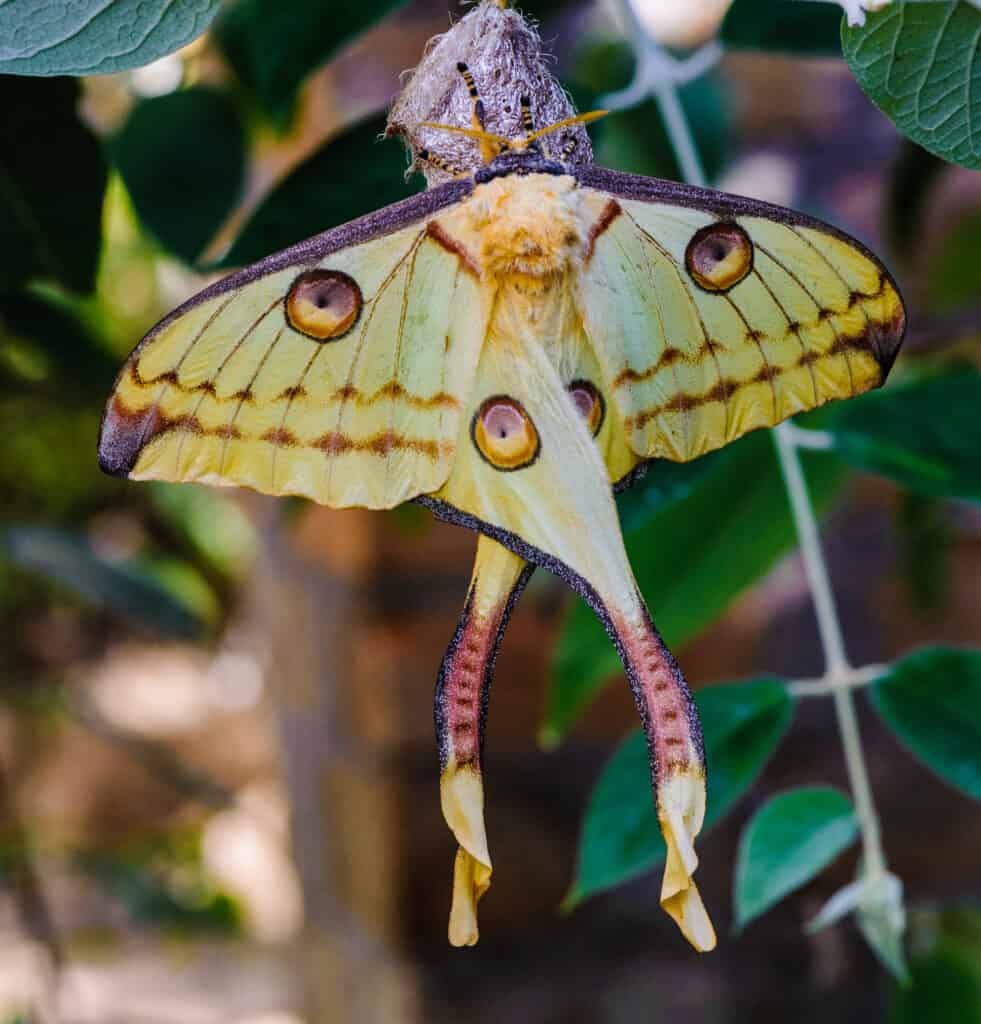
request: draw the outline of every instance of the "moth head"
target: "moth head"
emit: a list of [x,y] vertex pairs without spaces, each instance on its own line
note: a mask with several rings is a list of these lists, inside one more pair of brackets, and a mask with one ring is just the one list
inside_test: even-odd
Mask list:
[[[432,41],[425,56],[406,83],[391,109],[386,134],[402,136],[413,160],[410,170],[420,169],[430,187],[460,174],[474,174],[489,161],[481,139],[429,127],[431,123],[465,129],[474,129],[474,99],[458,65],[465,65],[476,87],[483,111],[482,130],[501,139],[520,141],[527,135],[520,98],[528,97],[537,128],[565,121],[576,113],[564,91],[549,71],[537,32],[520,15],[497,0],[483,0],[443,34]],[[582,123],[570,123],[555,131],[548,144],[557,153],[568,153],[563,162],[571,166],[592,162],[592,150]]]

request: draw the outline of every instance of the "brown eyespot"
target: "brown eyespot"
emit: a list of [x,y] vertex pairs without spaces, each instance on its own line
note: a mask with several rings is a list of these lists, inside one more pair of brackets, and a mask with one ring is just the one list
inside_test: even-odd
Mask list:
[[318,269],[305,272],[297,277],[290,288],[285,304],[287,320],[294,329],[318,341],[336,340],[346,334],[356,322],[362,307],[362,297],[359,285],[348,275],[339,271]]
[[592,435],[596,436],[601,428],[605,417],[605,403],[601,394],[591,382],[579,379],[572,382],[568,387],[568,391],[577,409],[583,417]]
[[751,271],[753,261],[753,247],[748,235],[741,227],[733,223],[719,222],[704,227],[697,231],[688,244],[685,256],[687,270],[698,285],[709,291],[726,291],[740,281]]
[[483,402],[475,415],[471,425],[471,437],[481,456],[494,467],[504,471],[516,470],[532,464],[540,452],[540,443],[538,433],[532,421],[520,403],[506,396],[493,396]]

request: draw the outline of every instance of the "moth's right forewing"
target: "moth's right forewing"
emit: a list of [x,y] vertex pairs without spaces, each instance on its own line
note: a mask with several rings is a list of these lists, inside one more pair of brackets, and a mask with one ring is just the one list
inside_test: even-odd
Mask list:
[[200,294],[152,330],[123,367],[105,414],[99,448],[102,468],[117,475],[245,486],[267,493],[301,495],[332,506],[389,507],[439,487],[450,472],[462,416],[486,327],[487,304],[479,278],[463,253],[439,227],[439,216],[468,196],[470,184],[455,182],[320,236],[234,275]]

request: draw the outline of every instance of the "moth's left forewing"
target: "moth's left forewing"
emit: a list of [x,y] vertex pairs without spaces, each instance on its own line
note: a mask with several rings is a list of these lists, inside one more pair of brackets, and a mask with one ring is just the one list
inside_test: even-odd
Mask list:
[[[889,273],[864,247],[834,229],[786,210],[716,193],[596,169],[590,173],[603,190],[583,181],[591,205],[601,211],[578,281],[577,295],[585,330],[602,365],[603,376],[631,447],[639,456],[686,460],[718,447],[755,428],[767,426],[828,401],[860,393],[882,383],[902,339],[906,319],[901,300]],[[692,245],[711,246],[716,236],[745,247],[731,280],[723,278],[724,287],[702,286],[692,268]]]

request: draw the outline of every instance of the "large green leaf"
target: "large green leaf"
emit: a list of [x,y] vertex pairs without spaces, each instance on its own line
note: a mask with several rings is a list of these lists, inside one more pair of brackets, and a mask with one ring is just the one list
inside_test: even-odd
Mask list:
[[981,168],[981,77],[976,73],[981,42],[981,10],[966,0],[947,0],[927,3],[898,0],[879,11],[869,13],[863,26],[842,25],[842,45],[845,58],[866,94],[895,122],[899,130],[926,149],[947,160],[975,169]]
[[[661,508],[642,527],[625,535],[627,549],[639,586],[651,604],[654,620],[670,648],[679,648],[724,611],[733,598],[767,572],[794,544],[796,535],[770,433],[757,431],[720,452],[707,472],[682,499]],[[557,741],[608,679],[620,670],[620,661],[601,624],[583,602],[576,601],[571,605],[557,645],[542,737],[545,743]],[[827,455],[805,454],[812,497],[819,507],[825,506],[842,478],[842,467]]]
[[[652,800],[647,749],[643,733],[639,729],[628,736],[607,763],[590,797],[580,836],[577,874],[566,903],[571,906],[591,895],[621,883],[655,867],[665,858],[665,848]],[[792,717],[793,705],[785,687],[777,680],[764,679],[702,688],[696,695],[704,735],[708,776],[708,799],[705,828],[709,828],[728,812],[753,783],[785,733]]]
[[742,835],[737,862],[734,894],[736,926],[742,927],[814,877],[857,838],[858,826],[851,803],[845,795],[832,788],[814,786],[795,789],[777,795],[764,804],[747,825]]
[[40,81],[0,75],[0,206],[0,291],[11,289],[33,278],[53,279],[79,292],[93,289],[101,243],[101,210],[107,175],[98,141],[76,116],[79,88],[76,82],[66,79]]
[[198,257],[237,203],[243,184],[245,168],[245,133],[235,105],[227,94],[212,87],[199,86],[142,101],[134,109],[113,145],[113,156],[142,222],[165,247],[189,263]]
[[188,639],[199,637],[203,631],[203,621],[154,574],[135,566],[125,566],[107,561],[94,552],[82,536],[69,532],[45,527],[9,527],[0,536],[0,556],[18,566],[38,573],[68,588],[84,599],[136,624],[148,626],[165,635]]
[[39,0],[4,0],[0,5],[0,73],[27,75],[84,75],[119,71],[147,64],[186,45],[203,32],[218,12],[222,0],[74,0],[56,3]]
[[294,243],[405,197],[415,190],[404,181],[406,161],[404,148],[394,140],[378,141],[385,125],[384,118],[376,118],[356,125],[328,143],[281,182],[257,209],[220,264],[227,267],[247,264]]
[[321,0],[239,0],[216,22],[215,36],[240,79],[258,98],[265,109],[279,119],[290,111],[297,88],[311,71],[322,65],[355,37],[396,8],[402,6],[407,0],[363,0],[357,3],[325,2]]
[[836,453],[856,466],[891,477],[917,493],[981,500],[981,421],[977,415],[981,403],[981,374],[972,369],[963,369],[924,379],[904,387],[872,393],[843,405],[833,422]]
[[948,783],[977,800],[981,800],[981,651],[943,648],[931,648],[916,653],[893,665],[885,676],[870,688],[870,699],[883,720],[914,754]]
[[724,21],[720,32],[721,40],[728,49],[750,49],[808,55],[838,55],[840,51],[840,9],[825,2],[775,2],[771,0],[735,0]]

